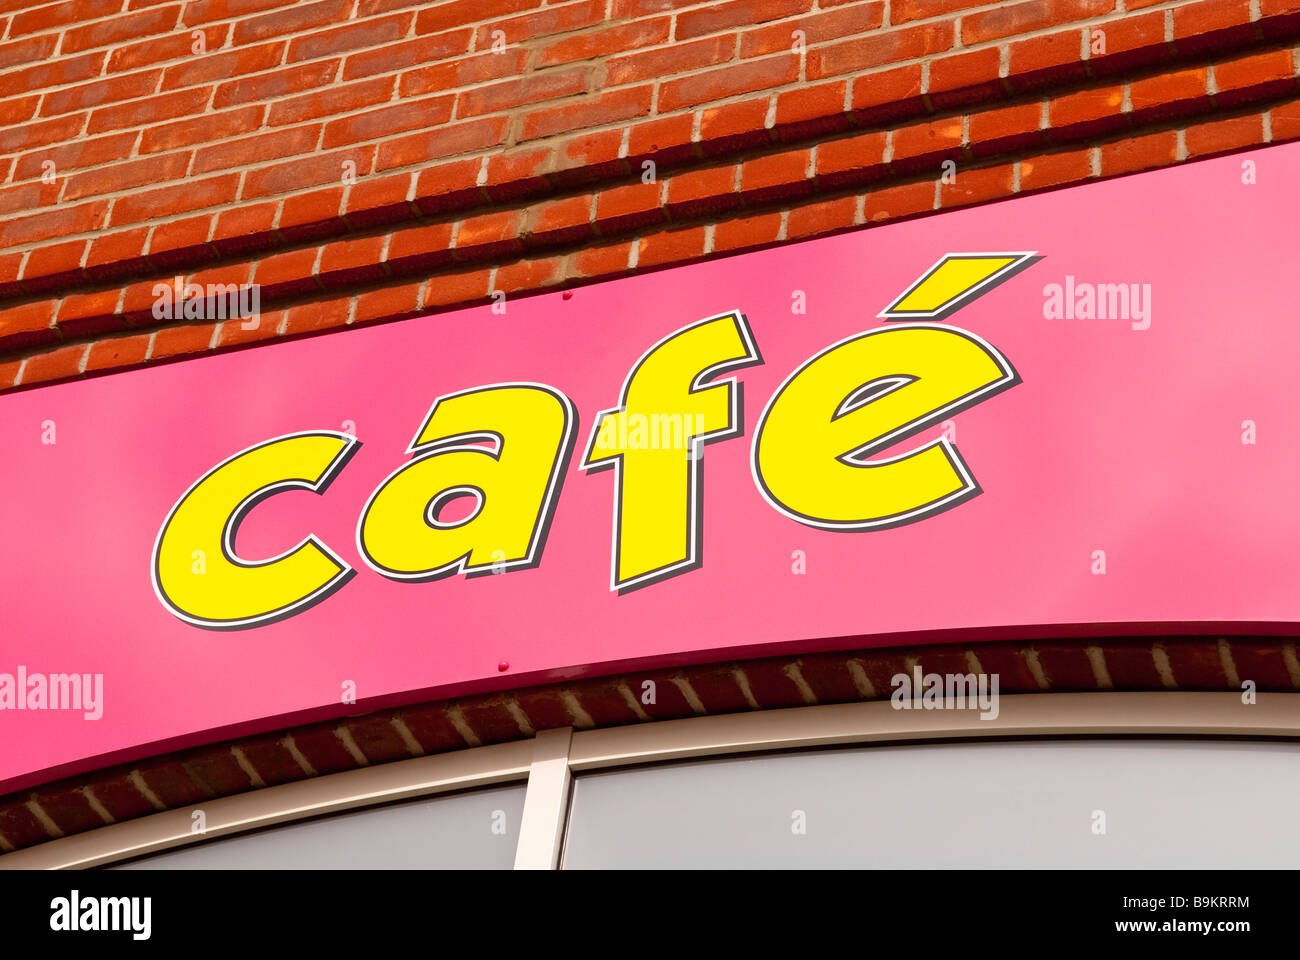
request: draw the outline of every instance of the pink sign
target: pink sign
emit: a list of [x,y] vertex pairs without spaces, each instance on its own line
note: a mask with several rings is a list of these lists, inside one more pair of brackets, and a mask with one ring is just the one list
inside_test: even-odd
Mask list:
[[[444,314],[0,397],[0,589],[0,791],[166,749],[382,706],[649,666],[905,641],[1229,630],[1292,632],[1300,622],[1299,407],[1294,377],[1300,330],[1292,315],[1299,143],[1251,152],[1252,179],[1239,155],[592,286]],[[663,445],[636,418],[679,415]],[[79,704],[67,702],[70,674],[85,681]]]

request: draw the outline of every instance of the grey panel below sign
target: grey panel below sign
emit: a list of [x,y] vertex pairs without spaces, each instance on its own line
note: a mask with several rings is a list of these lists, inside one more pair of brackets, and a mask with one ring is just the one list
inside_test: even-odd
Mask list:
[[525,787],[521,784],[431,797],[362,809],[196,844],[120,865],[117,869],[428,869],[508,869],[513,868]]
[[1300,789],[1300,743],[1168,740],[1036,740],[845,748],[665,764],[581,775],[575,782],[563,860],[565,868],[635,867],[1026,868],[1127,868],[1300,867],[1300,830],[1294,812]]

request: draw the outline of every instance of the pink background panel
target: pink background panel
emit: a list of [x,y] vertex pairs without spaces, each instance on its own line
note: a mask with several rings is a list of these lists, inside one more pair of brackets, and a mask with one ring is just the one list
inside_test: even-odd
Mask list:
[[[1246,628],[1283,633],[1298,623],[1300,427],[1294,380],[1300,333],[1294,314],[1299,144],[1253,151],[1258,184],[1242,185],[1239,155],[586,287],[510,301],[504,317],[485,307],[0,396],[0,671],[104,673],[105,715],[95,722],[69,711],[0,712],[0,791],[155,751],[378,706],[623,669],[806,649],[946,639]],[[944,321],[982,335],[1011,360],[1024,382],[956,416],[958,448],[985,492],[952,510],[914,524],[876,532],[819,531],[782,516],[764,502],[749,473],[753,426],[772,392],[795,368],[833,342],[883,324],[875,315],[946,252],[1034,250],[1045,258]],[[501,575],[418,584],[385,580],[357,557],[354,526],[370,491],[396,467],[436,396],[508,380],[542,381],[568,394],[579,412],[578,438],[540,567]],[[615,405],[626,373],[648,347],[676,329],[735,307],[747,315],[765,363],[743,370],[745,436],[706,447],[702,568],[620,597],[608,590],[614,474],[582,474],[577,465],[597,411]],[[249,560],[278,554],[312,531],[359,572],[325,602],[277,624],[241,631],[206,631],[176,620],[153,595],[149,567],[156,532],[178,497],[203,473],[236,451],[278,435],[351,422],[364,445],[324,495],[288,491],[258,504],[241,529],[236,548]],[[1070,274],[1079,282],[1151,284],[1152,327],[1136,332],[1127,320],[1044,320],[1043,287]],[[338,703],[345,680],[356,682],[358,706]],[[791,314],[792,290],[806,291],[807,315]],[[1106,551],[1107,575],[1091,574],[1092,551]],[[57,423],[57,444],[40,443],[44,420]],[[1257,422],[1258,443],[1241,443],[1245,419]],[[793,551],[805,553],[807,574],[791,573]]]

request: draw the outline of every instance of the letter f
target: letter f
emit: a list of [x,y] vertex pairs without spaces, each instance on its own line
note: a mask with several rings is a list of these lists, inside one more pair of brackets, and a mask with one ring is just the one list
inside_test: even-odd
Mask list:
[[[733,311],[684,327],[653,346],[630,371],[624,383],[618,408],[602,411],[595,424],[581,468],[593,472],[613,467],[616,475],[611,573],[611,589],[622,593],[696,568],[702,560],[702,445],[736,436],[743,430],[741,385],[733,377],[705,385],[706,381],[723,373],[763,362],[743,314]],[[684,414],[683,447],[646,442],[635,431],[629,440],[629,427]]]

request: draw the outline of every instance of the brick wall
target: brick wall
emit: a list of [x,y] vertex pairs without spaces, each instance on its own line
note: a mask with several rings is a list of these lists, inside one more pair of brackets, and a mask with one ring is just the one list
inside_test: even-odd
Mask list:
[[[20,388],[488,301],[495,290],[511,295],[587,282],[1300,137],[1300,0],[1028,0],[990,4],[963,0],[568,0],[318,0],[77,0],[53,3],[0,0],[0,390]],[[200,283],[257,283],[263,299],[261,323],[154,320],[154,284],[178,276]],[[955,183],[938,177],[946,160],[956,163]]]

